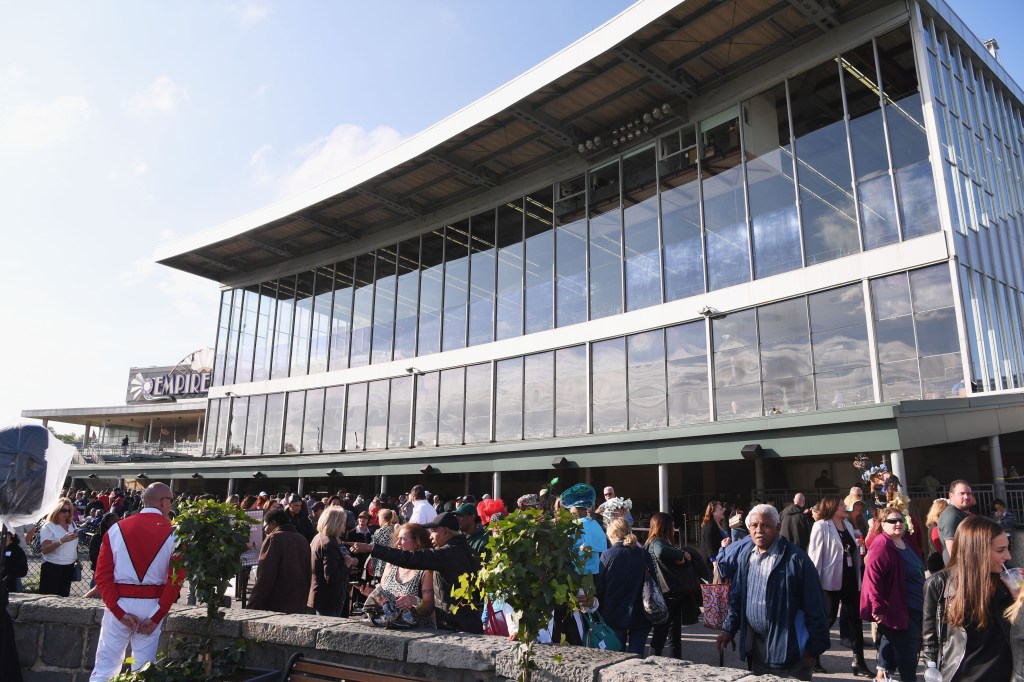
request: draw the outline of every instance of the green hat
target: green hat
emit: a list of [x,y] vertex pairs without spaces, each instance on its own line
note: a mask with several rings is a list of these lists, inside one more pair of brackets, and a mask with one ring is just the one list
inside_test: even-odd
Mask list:
[[560,499],[563,507],[569,508],[574,507],[592,509],[594,506],[596,498],[596,491],[592,486],[584,483],[580,483],[575,485],[563,492]]
[[475,506],[471,503],[463,503],[456,508],[453,513],[457,515],[467,515],[471,514],[475,516],[477,512]]

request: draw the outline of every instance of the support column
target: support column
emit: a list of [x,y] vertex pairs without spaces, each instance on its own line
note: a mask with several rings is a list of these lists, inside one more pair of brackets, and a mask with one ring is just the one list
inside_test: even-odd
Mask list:
[[668,464],[658,464],[658,471],[659,505],[659,510],[666,513],[670,513],[669,502]]
[[902,450],[894,450],[890,452],[890,471],[899,478],[902,490],[905,491],[908,485],[906,474],[905,464]]
[[584,467],[584,482],[589,485],[593,485],[592,480],[592,467]]
[[235,479],[230,477],[227,482],[227,489],[226,496],[230,497],[234,493]]
[[147,443],[151,443],[152,441],[153,429],[153,418],[151,418],[149,422],[149,425],[147,439]]
[[495,471],[492,476],[492,498],[496,499],[500,499],[501,495],[501,472]]
[[464,473],[464,481],[463,496],[470,494],[470,473]]
[[85,430],[83,440],[85,448],[89,447],[90,441],[90,432],[92,427],[92,423],[87,421],[85,424]]
[[[755,470],[755,487],[760,497],[762,491],[765,489],[764,472],[764,462],[762,458],[757,458],[754,460]],[[765,500],[759,500],[762,502]]]
[[304,483],[305,479],[302,477],[297,478],[297,487],[296,492],[298,495],[302,495],[304,491]]
[[1003,464],[1001,454],[1001,449],[1000,440],[998,435],[988,436],[989,453],[994,485],[995,497],[1000,499],[1006,502],[1006,486],[1003,474]]
[[380,484],[379,491],[382,495],[387,493],[387,481],[388,479],[387,475],[380,475]]

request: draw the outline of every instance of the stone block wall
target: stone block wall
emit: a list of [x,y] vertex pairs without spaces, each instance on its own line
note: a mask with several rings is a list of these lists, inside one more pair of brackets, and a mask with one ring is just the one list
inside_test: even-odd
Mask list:
[[[384,672],[446,682],[502,682],[516,677],[517,667],[511,644],[501,638],[423,630],[381,630],[359,620],[244,610],[229,610],[214,634],[226,643],[243,637],[253,643],[247,663],[251,667],[281,670],[292,653],[302,652],[306,657]],[[94,658],[103,610],[100,600],[12,594],[9,612],[14,622],[18,650],[26,682],[87,682]],[[753,682],[760,679],[736,668],[718,668],[660,657],[641,659],[633,655],[570,647],[537,646],[535,682]],[[166,618],[162,636],[165,645],[173,637],[197,633],[205,616],[205,608],[174,606]]]

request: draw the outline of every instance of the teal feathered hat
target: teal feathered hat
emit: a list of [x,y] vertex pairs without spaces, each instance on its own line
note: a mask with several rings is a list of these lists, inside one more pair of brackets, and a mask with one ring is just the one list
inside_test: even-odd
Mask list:
[[562,506],[566,508],[576,507],[590,509],[594,508],[596,497],[596,491],[590,484],[580,483],[571,487],[563,492],[560,498]]

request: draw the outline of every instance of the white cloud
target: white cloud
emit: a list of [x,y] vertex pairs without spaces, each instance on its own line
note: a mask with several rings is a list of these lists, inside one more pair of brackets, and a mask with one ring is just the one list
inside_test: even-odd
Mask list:
[[270,7],[264,4],[257,2],[241,2],[232,6],[232,10],[238,15],[243,25],[248,26],[258,23],[266,19],[271,13]]
[[24,104],[17,106],[7,115],[0,117],[0,149],[8,149],[14,151],[35,151],[46,146],[65,140],[78,131],[92,115],[92,108],[85,98],[77,96],[60,96],[45,104]]
[[147,165],[143,162],[136,162],[132,168],[133,172],[137,175],[144,175],[147,170]]
[[[215,309],[219,300],[219,287],[211,281],[170,268],[156,264],[153,258],[135,260],[128,269],[118,273],[118,278],[126,287],[154,289],[160,293],[159,300],[164,304],[169,304],[179,315],[191,318],[206,318],[210,310]],[[161,233],[162,238],[169,231]]]
[[174,113],[178,107],[189,99],[188,93],[186,89],[176,84],[169,78],[165,76],[159,76],[146,89],[133,95],[123,103],[125,108],[130,115],[146,118],[153,115]]
[[[369,132],[357,125],[343,124],[338,126],[329,134],[297,149],[293,155],[299,160],[293,167],[282,173],[276,182],[280,196],[290,196],[331,179],[375,157],[399,144],[403,138],[395,129],[381,125]],[[262,148],[257,151],[261,169],[265,171],[267,151]]]

